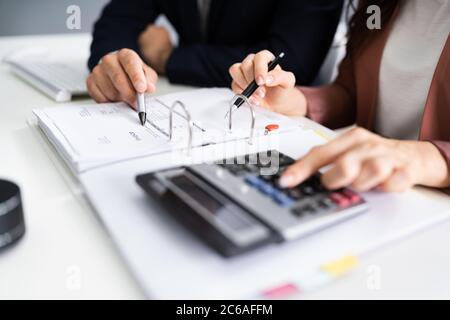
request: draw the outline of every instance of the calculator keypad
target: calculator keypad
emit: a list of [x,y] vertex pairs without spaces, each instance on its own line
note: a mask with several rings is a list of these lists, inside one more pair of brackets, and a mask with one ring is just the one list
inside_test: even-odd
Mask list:
[[[319,172],[294,188],[284,189],[279,186],[278,182],[283,171],[290,165],[294,163],[293,159],[282,154],[279,154],[278,161],[279,168],[275,174],[269,175],[264,175],[260,174],[260,169],[270,167],[271,164],[266,162],[262,163],[257,156],[250,156],[250,159],[258,159],[257,163],[242,163],[242,159],[230,159],[219,165],[234,175],[243,178],[247,185],[257,190],[264,196],[272,199],[278,206],[289,209],[293,215],[299,218],[303,218],[309,216],[343,210],[363,202],[362,197],[349,189],[343,189],[331,191],[326,189],[322,184],[320,180],[321,175]],[[244,160],[249,161],[248,155]]]

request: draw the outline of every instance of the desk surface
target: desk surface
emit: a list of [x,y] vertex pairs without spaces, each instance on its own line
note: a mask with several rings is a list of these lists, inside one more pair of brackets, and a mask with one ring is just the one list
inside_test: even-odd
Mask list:
[[[105,230],[82,198],[77,195],[77,191],[55,167],[33,131],[27,124],[33,108],[56,104],[11,74],[4,65],[0,65],[0,143],[2,150],[0,165],[0,177],[13,180],[21,186],[24,200],[27,234],[17,245],[0,253],[0,298],[13,298],[104,299],[143,299],[143,294],[121,260]],[[450,298],[450,257],[445,247],[450,241],[450,222],[423,232],[415,237],[369,256],[356,272],[304,298]],[[87,57],[90,38],[84,34],[63,36],[16,37],[0,38],[0,59],[22,47],[46,46],[53,52],[63,52],[66,56],[81,60]],[[183,87],[169,85],[163,78],[158,87],[158,92],[162,93],[186,89]],[[374,272],[379,272],[380,287],[374,288],[368,284],[373,278]],[[307,126],[316,126],[306,119],[299,119]]]

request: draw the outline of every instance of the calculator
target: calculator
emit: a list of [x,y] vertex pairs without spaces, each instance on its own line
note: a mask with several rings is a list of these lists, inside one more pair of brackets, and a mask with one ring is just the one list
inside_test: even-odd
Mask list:
[[295,188],[281,188],[278,182],[281,175],[288,166],[294,163],[293,159],[275,150],[265,152],[232,158],[216,162],[168,169],[137,176],[136,181],[151,198],[159,204],[162,212],[172,215],[209,246],[225,257],[232,257],[271,244],[293,241],[343,221],[367,210],[368,206],[361,195],[350,189],[328,190],[321,184],[319,172]]

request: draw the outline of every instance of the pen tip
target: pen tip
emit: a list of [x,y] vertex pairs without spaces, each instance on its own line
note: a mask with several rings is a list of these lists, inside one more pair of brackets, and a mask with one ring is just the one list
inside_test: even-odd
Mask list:
[[238,109],[238,106],[235,104],[231,110],[231,113],[230,110],[226,113],[225,118],[225,119],[229,117],[229,115],[230,117],[232,113]]
[[145,125],[146,121],[146,113],[144,112],[140,112],[139,114],[139,118],[142,125],[143,126]]

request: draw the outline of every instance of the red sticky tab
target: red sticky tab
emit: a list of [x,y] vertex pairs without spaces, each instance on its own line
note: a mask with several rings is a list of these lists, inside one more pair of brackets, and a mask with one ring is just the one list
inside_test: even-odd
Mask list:
[[276,130],[279,129],[279,125],[277,124],[270,124],[266,126],[265,129],[265,134],[269,134],[268,133]]
[[267,298],[268,299],[280,299],[296,293],[299,293],[301,291],[293,284],[284,284],[284,285],[267,290],[263,292],[263,297]]

